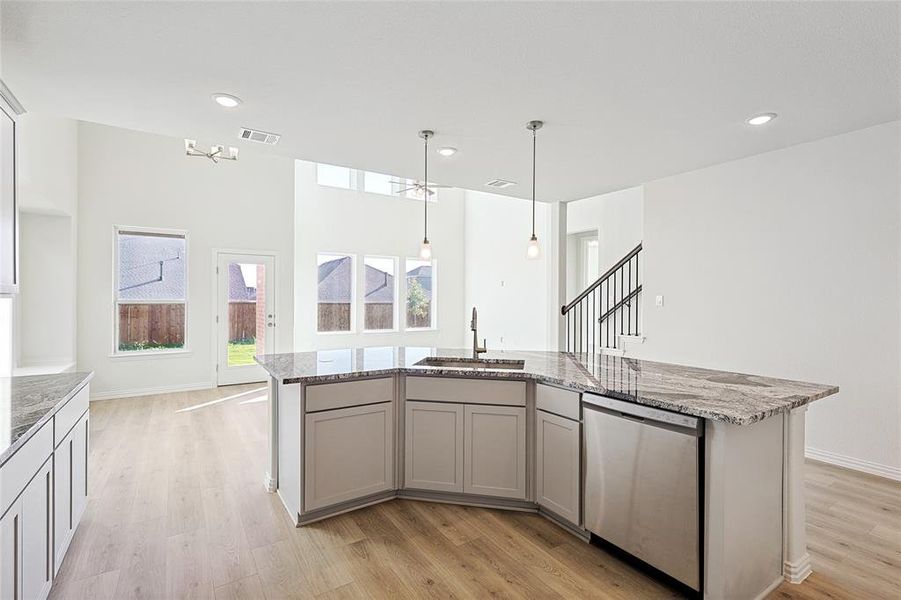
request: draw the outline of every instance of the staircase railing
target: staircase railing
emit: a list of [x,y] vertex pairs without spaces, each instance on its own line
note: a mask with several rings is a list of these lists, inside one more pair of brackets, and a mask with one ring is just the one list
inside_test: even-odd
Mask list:
[[639,297],[642,290],[639,265],[642,247],[640,243],[568,304],[560,309],[566,321],[566,351],[574,353],[597,353],[603,347],[617,349],[620,335],[638,335],[640,331],[639,314]]

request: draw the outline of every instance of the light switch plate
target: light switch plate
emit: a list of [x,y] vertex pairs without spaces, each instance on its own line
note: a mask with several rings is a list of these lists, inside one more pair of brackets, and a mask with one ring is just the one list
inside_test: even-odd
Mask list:
[[664,296],[662,295],[657,295],[655,301],[655,306],[660,307],[664,306]]

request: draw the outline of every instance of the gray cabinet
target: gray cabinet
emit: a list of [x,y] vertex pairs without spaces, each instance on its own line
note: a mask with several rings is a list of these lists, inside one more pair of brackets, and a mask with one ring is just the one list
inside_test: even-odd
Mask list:
[[526,499],[526,409],[521,407],[505,406],[473,405],[466,404],[464,410],[464,493],[520,499]]
[[541,507],[577,526],[580,524],[580,422],[538,410],[536,420],[536,500]]
[[54,572],[58,571],[87,503],[88,490],[87,483],[87,466],[89,451],[89,413],[85,412],[60,442],[54,453],[54,509],[55,555]]
[[15,502],[11,504],[0,521],[0,598],[14,600],[43,600],[48,596],[52,582],[52,462],[48,458]]
[[52,524],[53,509],[52,461],[48,459],[26,488],[22,496],[22,593],[20,597],[26,600],[44,600],[49,594],[53,576]]
[[325,507],[394,489],[394,420],[393,402],[311,413],[305,416],[304,467],[304,512]]
[[407,401],[405,405],[405,449],[404,456],[406,488],[460,493],[464,491],[463,479],[464,475],[464,405],[447,403]]

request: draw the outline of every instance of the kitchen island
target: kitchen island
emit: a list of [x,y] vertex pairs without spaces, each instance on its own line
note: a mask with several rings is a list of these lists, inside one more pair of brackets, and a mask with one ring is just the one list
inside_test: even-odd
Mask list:
[[384,347],[257,356],[257,360],[270,375],[270,459],[267,487],[277,492],[295,524],[301,525],[397,497],[539,512],[577,536],[612,543],[707,598],[760,598],[784,579],[799,583],[811,572],[805,542],[803,485],[804,413],[809,403],[838,392],[836,387],[602,355],[576,355],[554,352],[487,353],[480,364],[441,360],[468,356],[465,350],[406,347]]

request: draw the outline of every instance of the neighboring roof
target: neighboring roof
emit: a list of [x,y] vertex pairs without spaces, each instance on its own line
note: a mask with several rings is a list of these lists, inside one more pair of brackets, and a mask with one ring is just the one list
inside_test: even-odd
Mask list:
[[[340,257],[318,266],[318,302],[323,303],[351,303],[351,259],[347,257]],[[369,265],[364,265],[365,291],[364,303],[392,303],[394,299],[395,284],[393,275]],[[430,289],[430,274],[423,281],[428,281],[428,285],[423,285],[426,289]]]
[[167,237],[148,235],[120,233],[118,237],[119,287],[118,295],[120,300],[184,300],[186,296],[185,291],[186,246],[184,237]]
[[256,281],[246,281],[245,274],[239,263],[230,263],[228,268],[229,302],[256,302]]
[[350,303],[352,291],[351,261],[350,257],[341,257],[324,263],[318,266],[318,303]]

